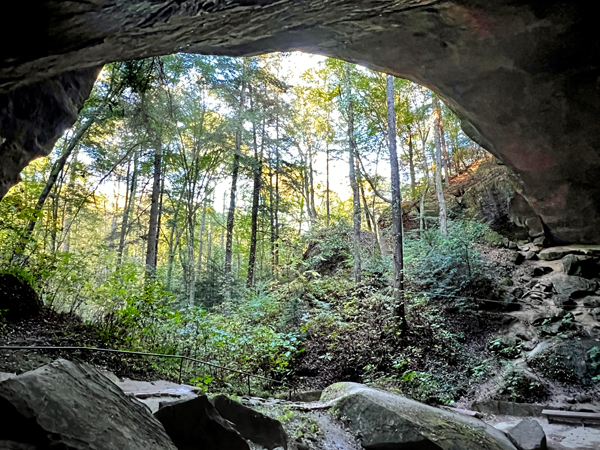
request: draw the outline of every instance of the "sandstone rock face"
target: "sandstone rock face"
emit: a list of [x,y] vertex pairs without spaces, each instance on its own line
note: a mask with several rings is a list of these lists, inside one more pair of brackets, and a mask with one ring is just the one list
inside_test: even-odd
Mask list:
[[0,6],[3,19],[19,31],[17,35],[4,28],[0,58],[0,158],[11,161],[0,175],[1,195],[17,180],[17,173],[31,157],[47,154],[53,141],[72,123],[74,111],[89,91],[96,67],[110,61],[138,58],[181,51],[233,55],[248,55],[272,51],[302,50],[349,60],[424,84],[438,92],[461,119],[467,133],[506,164],[516,175],[519,189],[555,240],[585,243],[600,242],[600,184],[596,183],[600,164],[600,88],[600,37],[596,32],[594,5],[590,2],[519,0],[373,0],[241,1],[163,0],[136,2],[125,0],[100,0],[84,3],[41,0],[32,11],[27,2]]
[[503,433],[474,418],[436,408],[399,396],[374,389],[355,383],[337,383],[324,390],[320,401],[333,403],[334,410],[348,419],[348,425],[351,430],[362,437],[363,448],[417,448],[426,450],[515,450],[515,448]]
[[99,70],[91,69],[73,70],[39,82],[17,88],[7,93],[0,92],[0,162],[0,199],[4,196],[10,187],[19,181],[19,173],[32,159],[49,153],[64,130],[73,125],[84,102],[90,93]]
[[161,425],[142,404],[127,396],[116,386],[95,369],[83,364],[62,360],[58,360],[34,371],[28,372],[0,383],[0,415],[3,419],[0,429],[0,441],[14,441],[24,446],[7,448],[52,448],[96,450],[112,449],[151,450],[176,450],[174,446]]

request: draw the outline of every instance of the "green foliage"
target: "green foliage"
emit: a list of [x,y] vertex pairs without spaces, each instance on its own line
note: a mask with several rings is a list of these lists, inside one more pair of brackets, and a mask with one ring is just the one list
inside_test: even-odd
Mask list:
[[493,353],[497,355],[502,358],[509,359],[514,359],[521,355],[521,346],[520,342],[513,338],[511,339],[507,337],[502,336],[502,337],[491,338],[488,343],[488,349]]
[[594,346],[587,352],[590,362],[590,364],[592,379],[597,382],[600,382],[600,346]]
[[527,403],[543,399],[547,396],[547,390],[541,382],[530,377],[519,371],[510,367],[508,367],[503,375],[502,384],[502,393],[507,396],[510,401]]
[[442,297],[463,296],[473,295],[475,290],[485,279],[486,268],[476,249],[475,245],[484,235],[487,229],[486,225],[473,221],[455,221],[449,223],[447,237],[442,236],[437,229],[426,230],[422,234],[421,239],[413,239],[407,240],[405,248],[405,270],[407,278],[421,289],[428,292],[432,295],[438,295]]

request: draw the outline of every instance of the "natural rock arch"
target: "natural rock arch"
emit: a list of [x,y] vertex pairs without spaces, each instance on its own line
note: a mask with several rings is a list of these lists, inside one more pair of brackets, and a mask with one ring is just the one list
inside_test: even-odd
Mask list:
[[99,67],[106,62],[138,58],[180,51],[238,56],[275,51],[301,50],[345,59],[419,82],[437,91],[458,114],[467,133],[511,168],[519,182],[517,186],[543,221],[550,236],[559,241],[586,243],[600,242],[600,126],[600,40],[595,32],[595,13],[581,2],[530,0],[326,0],[123,0],[63,1],[39,0],[35,9],[26,1],[19,11],[2,11],[2,17],[19,31],[3,38],[0,60],[0,198],[18,179],[18,174],[32,158],[47,154],[64,129],[74,122],[76,114],[90,90]]

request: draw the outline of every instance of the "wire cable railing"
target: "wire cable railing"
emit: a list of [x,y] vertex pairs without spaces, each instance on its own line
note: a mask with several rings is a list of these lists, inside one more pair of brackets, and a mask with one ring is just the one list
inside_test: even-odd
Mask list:
[[[20,350],[33,351],[62,350],[60,351],[79,351],[83,350],[87,351],[113,353],[130,355],[147,356],[157,358],[180,359],[178,379],[178,383],[181,385],[184,361],[188,361],[224,371],[226,371],[240,375],[246,383],[247,387],[248,395],[251,396],[251,379],[253,378],[285,386],[285,382],[260,375],[242,371],[217,364],[182,355],[176,355],[144,352],[110,349],[93,347],[73,346],[28,346],[9,345],[5,346],[0,346],[0,350],[9,351],[16,351]],[[292,389],[289,389],[289,396],[291,399]]]

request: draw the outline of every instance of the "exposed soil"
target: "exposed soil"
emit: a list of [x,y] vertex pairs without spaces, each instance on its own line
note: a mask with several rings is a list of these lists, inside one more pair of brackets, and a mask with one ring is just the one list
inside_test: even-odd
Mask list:
[[[44,308],[38,316],[17,322],[0,323],[0,346],[50,346],[73,347],[124,348],[116,342],[107,343],[97,328],[85,324],[77,316],[66,314],[60,314]],[[119,377],[124,377],[141,380],[148,380],[164,378],[165,374],[160,374],[152,369],[151,361],[144,361],[143,356],[132,356],[121,354],[114,354],[83,350],[48,350],[38,351],[16,350],[6,350],[0,349],[0,372],[14,373],[18,374],[35,369],[52,361],[57,358],[76,359],[92,364],[99,368],[114,372]]]

